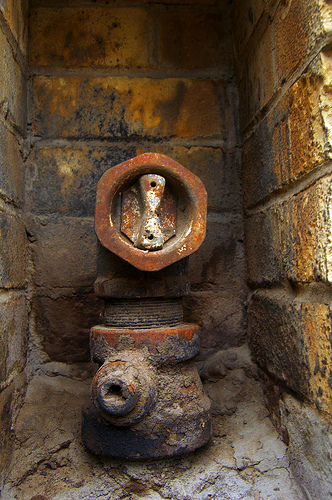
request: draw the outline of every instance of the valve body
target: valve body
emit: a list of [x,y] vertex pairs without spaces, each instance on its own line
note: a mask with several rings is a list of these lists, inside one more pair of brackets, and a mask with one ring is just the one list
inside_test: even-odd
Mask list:
[[[133,177],[131,183],[126,179],[120,193],[110,186],[110,197],[105,190],[105,181],[101,179],[102,192],[107,201],[99,194],[103,208],[103,217],[96,216],[96,233],[102,234],[101,243],[109,242],[112,250],[114,244],[107,234],[107,212],[112,235],[117,234],[119,248],[118,255],[130,263],[125,262],[99,247],[99,275],[95,284],[95,293],[105,300],[103,324],[92,327],[90,334],[91,359],[100,366],[92,382],[91,399],[83,409],[82,439],[86,447],[95,453],[115,457],[138,459],[171,456],[192,451],[206,443],[211,436],[210,402],[205,394],[193,359],[199,352],[199,325],[185,323],[183,317],[182,296],[188,294],[189,288],[186,271],[188,258],[181,259],[177,251],[184,248],[184,257],[194,249],[190,227],[197,216],[194,206],[186,208],[189,220],[183,220],[183,204],[178,195],[185,191],[183,187],[177,192],[172,168],[170,171],[170,181],[165,173],[173,161],[161,155],[148,154],[132,160]],[[122,177],[125,170],[122,165],[114,168]],[[190,188],[195,180],[191,177],[186,203],[190,200]],[[140,159],[143,174],[136,177]],[[132,267],[138,254],[139,270]],[[152,265],[158,272],[144,272]],[[176,169],[176,177],[183,167],[179,165]],[[158,264],[158,253],[164,261]],[[192,198],[197,199],[197,186]],[[104,175],[111,179],[111,170]],[[130,178],[130,167],[126,177]]]

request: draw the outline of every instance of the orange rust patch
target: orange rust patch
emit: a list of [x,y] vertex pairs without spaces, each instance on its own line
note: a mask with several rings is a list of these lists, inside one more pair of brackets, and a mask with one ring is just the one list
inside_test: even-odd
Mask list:
[[196,389],[197,389],[195,384],[193,384],[189,386],[188,387],[184,386],[181,387],[181,391],[186,394],[192,392],[196,391]]
[[115,348],[121,336],[129,336],[134,340],[135,348],[147,347],[149,351],[157,353],[157,346],[172,336],[176,336],[181,340],[189,341],[193,340],[194,336],[197,332],[199,328],[197,324],[185,324],[178,327],[154,329],[142,329],[110,328],[99,325],[91,328],[91,335],[94,341],[101,334],[110,347]]
[[127,390],[133,394],[135,393],[134,387],[132,383],[127,387],[129,389]]
[[126,362],[122,361],[118,360],[120,361],[116,361],[108,363],[108,365],[113,365],[122,364],[126,364],[124,363]]
[[[98,386],[97,381],[99,377],[99,370],[95,375],[93,379],[92,386],[92,387],[96,387]],[[114,365],[124,365],[125,363],[125,361],[118,360],[118,361],[109,362],[107,365],[109,366]]]

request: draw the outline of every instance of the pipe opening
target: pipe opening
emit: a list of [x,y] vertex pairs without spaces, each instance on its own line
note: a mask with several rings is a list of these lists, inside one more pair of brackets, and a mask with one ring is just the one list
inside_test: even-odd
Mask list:
[[109,405],[115,405],[122,404],[126,401],[126,397],[123,394],[121,386],[117,384],[111,384],[107,389],[103,397],[105,403]]

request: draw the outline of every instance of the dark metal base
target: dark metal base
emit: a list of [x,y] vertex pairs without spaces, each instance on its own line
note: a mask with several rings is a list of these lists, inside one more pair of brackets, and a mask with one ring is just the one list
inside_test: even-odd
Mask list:
[[197,409],[195,415],[182,416],[161,424],[157,430],[154,426],[153,430],[149,428],[149,418],[144,419],[144,423],[140,423],[130,427],[120,427],[107,423],[100,415],[91,402],[83,408],[82,441],[88,449],[96,454],[104,455],[116,458],[138,459],[170,457],[193,451],[207,443],[211,437],[211,421],[209,404],[204,408]]

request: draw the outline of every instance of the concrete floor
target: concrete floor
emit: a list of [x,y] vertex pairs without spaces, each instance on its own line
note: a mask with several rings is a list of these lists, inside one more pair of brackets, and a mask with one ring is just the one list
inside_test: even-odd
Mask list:
[[88,396],[90,380],[89,368],[85,366],[70,366],[58,363],[49,363],[40,368],[29,384],[25,402],[16,420],[16,447],[10,474],[1,495],[1,500],[96,500],[141,499],[204,500],[211,499],[234,500],[308,500],[308,495],[296,485],[290,472],[286,446],[280,439],[268,416],[255,367],[251,362],[246,347],[220,352],[211,358],[209,363],[200,363],[203,376],[206,380],[205,388],[212,400],[214,420],[213,440],[202,449],[188,455],[172,459],[140,462],[124,461],[96,457],[84,449],[80,440],[81,406]]

